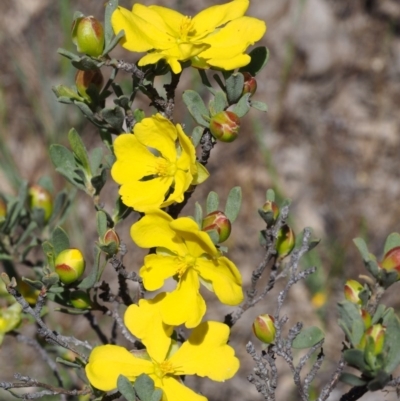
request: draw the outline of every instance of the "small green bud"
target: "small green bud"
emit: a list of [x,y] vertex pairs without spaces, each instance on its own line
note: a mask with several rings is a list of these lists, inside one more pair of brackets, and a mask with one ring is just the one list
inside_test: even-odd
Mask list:
[[261,209],[258,209],[258,212],[261,217],[266,223],[268,227],[273,225],[276,221],[278,217],[280,212],[279,207],[275,202],[269,200],[265,202]]
[[55,270],[59,277],[61,282],[65,284],[70,284],[74,282],[80,278],[83,274],[85,269],[85,262],[84,258],[82,254],[79,250],[74,248],[69,248],[71,249],[66,249],[59,253],[55,261]]
[[83,100],[81,96],[80,96],[71,88],[64,85],[56,85],[58,86],[53,86],[52,89],[58,99],[59,98],[64,97],[69,99],[81,101]]
[[252,328],[255,335],[258,339],[264,343],[269,344],[273,342],[275,338],[276,330],[274,324],[274,319],[271,315],[265,314],[257,317],[253,323]]
[[362,304],[362,300],[358,296],[361,291],[363,291],[364,287],[363,288],[362,284],[355,280],[347,280],[344,287],[344,293],[346,300],[347,300],[355,304],[361,305]]
[[223,142],[230,142],[234,141],[237,137],[239,132],[240,126],[240,118],[234,113],[230,111],[223,111],[211,117],[210,124],[210,130],[213,136],[217,139]]
[[369,329],[371,326],[372,322],[372,318],[370,314],[366,310],[362,309],[361,308],[360,312],[362,319],[364,323],[365,330]]
[[87,309],[91,309],[92,305],[92,302],[88,293],[82,290],[77,290],[70,293],[70,302],[73,307],[77,309],[85,310]]
[[42,187],[38,185],[34,185],[29,188],[28,194],[29,198],[29,206],[32,211],[35,208],[44,210],[44,222],[46,223],[52,215],[53,207],[53,201],[52,196],[49,191]]
[[385,338],[385,334],[386,328],[380,324],[376,324],[367,329],[362,338],[358,347],[357,348],[364,350],[368,345],[369,339],[372,339],[373,343],[372,350],[368,350],[375,356],[381,353],[383,349]]
[[97,57],[101,55],[103,51],[104,47],[104,32],[102,24],[98,20],[92,16],[85,17],[81,17],[74,20],[72,27],[72,41],[77,47],[78,52],[84,53],[88,55],[93,57]]
[[386,270],[390,272],[391,271],[396,270],[398,274],[398,279],[400,279],[400,246],[391,249],[385,254],[383,259],[379,265],[381,268]]
[[214,230],[218,232],[219,238],[218,243],[222,243],[229,238],[231,231],[231,223],[227,216],[223,212],[219,211],[215,211],[210,213],[203,219],[202,224],[202,230],[206,232]]
[[110,228],[106,232],[100,242],[100,247],[106,254],[110,256],[114,255],[119,252],[120,243],[120,239],[118,235],[114,229]]
[[0,197],[0,224],[4,221],[5,221],[7,213],[7,205],[2,197]]
[[276,249],[278,257],[281,260],[287,256],[291,253],[295,245],[295,235],[293,230],[287,225],[283,225],[279,231],[276,243]]
[[92,70],[78,70],[75,77],[75,81],[76,87],[80,95],[86,100],[90,102],[91,99],[87,91],[91,84],[100,92],[100,91],[103,86],[104,81],[103,76],[99,68]]
[[257,89],[257,82],[255,78],[248,72],[243,72],[244,79],[243,90],[242,95],[249,93],[253,96]]

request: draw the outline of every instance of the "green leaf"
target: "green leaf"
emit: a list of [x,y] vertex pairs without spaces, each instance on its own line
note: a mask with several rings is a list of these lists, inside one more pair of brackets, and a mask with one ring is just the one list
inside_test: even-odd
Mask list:
[[68,139],[75,156],[79,162],[82,166],[85,172],[90,176],[91,172],[90,168],[90,164],[86,148],[81,138],[77,132],[73,127],[68,134]]
[[217,193],[213,191],[211,191],[208,195],[206,203],[206,213],[208,214],[217,210],[218,210],[219,202],[219,197]]
[[61,168],[67,171],[72,171],[76,166],[74,157],[71,151],[62,145],[55,144],[50,146],[50,157],[53,163],[56,168]]
[[119,375],[117,381],[117,387],[119,392],[125,397],[127,401],[136,401],[136,394],[134,389],[132,385],[126,377],[122,375]]
[[383,321],[383,325],[386,326],[385,339],[384,347],[387,351],[387,358],[385,362],[384,370],[388,373],[392,373],[400,364],[400,323],[399,319],[394,313],[390,313]]
[[155,388],[154,385],[154,381],[148,376],[144,374],[140,374],[142,375],[138,376],[134,384],[134,388],[141,401],[151,401],[152,399]]
[[80,60],[80,56],[77,55],[62,48],[58,48],[57,51],[57,53],[69,59],[74,61],[78,61]]
[[347,384],[351,386],[355,386],[356,387],[365,385],[367,382],[360,378],[350,373],[345,372],[343,373],[342,373],[340,377],[340,381]]
[[82,366],[79,364],[72,362],[69,361],[61,358],[60,357],[56,357],[56,362],[72,368],[79,368],[79,370]]
[[77,69],[80,70],[86,71],[93,70],[99,68],[103,65],[104,65],[104,62],[96,61],[87,56],[82,56],[77,60],[72,60],[71,64]]
[[92,150],[90,158],[90,166],[91,174],[94,176],[100,167],[103,157],[103,149],[99,147],[97,147]]
[[6,215],[6,219],[3,223],[2,228],[3,233],[9,233],[19,221],[22,213],[24,209],[24,206],[28,197],[28,184],[24,180],[19,188],[18,194],[16,199],[8,203],[7,208],[8,210]]
[[214,98],[209,103],[209,107],[211,116],[215,115],[224,110],[228,107],[228,103],[227,101],[226,94],[225,93],[221,91],[217,91]]
[[39,179],[38,184],[39,185],[44,188],[51,193],[55,192],[54,191],[54,188],[52,180],[49,176],[43,176]]
[[369,261],[371,258],[371,257],[366,244],[364,240],[361,238],[354,238],[353,241],[360,253],[365,263]]
[[385,242],[384,249],[384,254],[385,254],[390,250],[393,248],[398,247],[400,246],[400,234],[398,233],[391,233],[387,238]]
[[193,129],[191,137],[193,145],[196,148],[199,144],[204,132],[204,127],[202,126],[197,126]]
[[387,373],[383,371],[379,371],[376,375],[374,379],[369,382],[367,387],[371,392],[374,391],[382,390],[391,379],[391,376]]
[[200,96],[196,91],[190,90],[186,90],[183,94],[182,98],[187,107],[189,112],[197,123],[208,128],[210,123],[205,119],[210,115],[203,101]]
[[102,54],[102,56],[104,56],[111,52],[118,44],[121,38],[122,38],[126,35],[125,34],[124,30],[122,30],[107,44],[106,44]]
[[343,352],[343,355],[345,360],[349,365],[358,369],[362,372],[367,372],[370,370],[369,369],[365,362],[364,357],[364,352],[360,350],[356,349],[348,349]]
[[94,259],[93,266],[88,276],[82,280],[82,281],[78,286],[79,289],[87,289],[92,288],[95,283],[100,279],[102,271],[100,268],[100,261],[101,251],[96,245],[94,248]]
[[53,232],[51,238],[51,242],[53,246],[54,250],[56,256],[61,252],[66,249],[70,248],[70,243],[69,238],[66,232],[60,227],[56,227]]
[[371,325],[375,325],[376,324],[382,319],[384,314],[386,310],[386,309],[385,305],[381,304],[379,304],[375,313],[372,318]]
[[[95,121],[94,118],[94,113],[86,103],[78,101],[74,101],[74,103],[87,118],[91,121]],[[98,125],[99,125],[97,121],[96,123]]]
[[45,256],[46,256],[48,265],[52,268],[54,268],[55,253],[54,248],[51,242],[47,241],[46,241],[42,243],[42,249]]
[[195,204],[194,218],[196,222],[199,227],[200,231],[202,227],[203,214],[203,211],[201,206],[197,201]]
[[243,92],[244,76],[240,72],[230,75],[229,77],[226,81],[226,87],[227,99],[229,104],[233,104],[237,102],[240,98]]
[[268,111],[268,107],[266,103],[258,101],[250,101],[250,105],[251,107],[263,112],[267,112]]
[[258,72],[262,70],[264,68],[268,61],[269,57],[269,50],[265,47],[256,47],[248,55],[252,58],[251,59],[250,63],[243,67],[238,70],[241,72],[249,72],[252,76],[256,76]]
[[111,17],[114,11],[117,9],[118,5],[118,0],[108,0],[106,4],[105,15],[104,24],[105,46],[106,47],[108,47],[111,42],[114,35],[114,32],[111,23]]
[[354,304],[346,300],[344,300],[338,303],[339,322],[338,320],[339,325],[343,330],[348,337],[353,346],[357,346],[360,341],[364,331],[364,323],[361,317],[358,307]]
[[316,326],[312,326],[303,329],[296,337],[292,343],[292,347],[298,349],[310,348],[319,342],[324,339],[324,334],[321,329]]
[[145,117],[145,112],[141,109],[135,109],[133,113],[134,115],[134,117],[137,123],[141,122]]
[[241,187],[237,186],[237,187],[232,188],[228,196],[224,212],[232,224],[235,221],[239,213],[241,205],[242,197],[242,192]]
[[100,174],[97,175],[91,178],[91,183],[92,185],[95,189],[95,195],[98,195],[105,184],[107,179],[107,176],[106,169],[102,169],[100,173]]
[[247,114],[249,112],[250,108],[250,103],[249,99],[251,95],[250,93],[247,93],[241,97],[239,101],[235,106],[233,110],[234,113],[240,118]]
[[101,116],[113,129],[119,133],[123,131],[122,127],[124,120],[125,116],[122,108],[118,106],[116,106],[112,108],[105,108],[100,111]]
[[160,389],[156,389],[153,393],[150,401],[160,401],[162,397],[163,393],[164,392]]
[[217,245],[219,242],[219,234],[217,230],[209,230],[205,232],[209,235],[209,236],[214,245]]
[[105,212],[100,210],[96,214],[96,219],[97,231],[99,235],[100,238],[103,238],[108,228],[107,220],[107,216]]

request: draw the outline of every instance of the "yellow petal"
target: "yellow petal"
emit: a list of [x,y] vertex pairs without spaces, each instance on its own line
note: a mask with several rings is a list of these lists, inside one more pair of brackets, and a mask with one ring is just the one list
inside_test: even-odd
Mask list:
[[230,260],[225,257],[221,257],[214,261],[199,258],[196,262],[196,269],[201,277],[211,283],[214,292],[221,302],[228,305],[237,305],[243,301],[242,278],[237,268]]
[[156,177],[146,181],[135,181],[122,185],[119,191],[121,197],[124,204],[133,208],[138,211],[145,212],[149,209],[159,208],[164,200],[165,196],[173,181],[173,177]]
[[177,157],[175,143],[177,136],[177,132],[175,126],[167,119],[159,114],[156,114],[155,116],[143,119],[140,123],[136,124],[134,128],[134,132],[139,142],[146,146],[158,150],[163,156],[167,160],[175,162]]
[[150,53],[149,53],[140,59],[138,63],[139,66],[143,66],[151,64],[155,64],[160,60],[164,58],[164,56],[162,53],[155,51]]
[[229,62],[230,59],[236,59],[236,63],[242,64],[245,60],[251,61],[248,56],[243,59],[243,53],[246,51],[247,47],[253,44],[263,36],[266,30],[266,26],[264,22],[255,18],[247,17],[241,17],[229,23],[218,31],[208,36],[203,42],[210,44],[210,48],[201,53],[199,57],[206,59],[209,64],[216,65],[223,62],[221,61]]
[[188,249],[190,254],[195,257],[199,257],[205,253],[209,255],[214,256],[218,255],[218,251],[207,233],[200,231],[198,226],[195,221],[188,217],[182,217],[175,220],[170,223],[171,228],[178,233],[179,236],[183,238]]
[[197,14],[193,19],[193,29],[196,33],[195,38],[202,37],[212,31],[228,22],[244,15],[249,5],[249,0],[235,0],[225,4],[213,6],[206,9]]
[[162,381],[162,387],[161,387],[165,394],[168,401],[207,401],[207,398],[198,394],[194,392],[183,384],[178,378],[166,376]]
[[138,141],[134,134],[121,134],[114,142],[114,152],[117,159],[111,170],[112,178],[119,184],[125,183],[138,180],[151,173],[154,169],[157,159],[149,150]]
[[160,308],[162,300],[165,298],[165,293],[159,293],[154,299],[148,300],[141,299],[138,305],[133,304],[128,307],[124,316],[124,323],[131,333],[141,340],[145,346],[150,357],[159,363],[165,360],[168,351],[171,344],[171,337],[174,327],[165,325],[162,321],[161,317]]
[[182,151],[178,161],[178,167],[182,169],[187,169],[189,165],[192,171],[196,161],[196,152],[192,142],[190,138],[186,134],[183,130],[180,124],[177,124],[176,127],[177,133]]
[[180,36],[180,29],[185,16],[178,12],[174,10],[165,7],[153,5],[148,8],[157,13],[163,21],[168,27],[171,35],[177,38]]
[[91,353],[89,358],[89,362],[85,368],[86,374],[91,384],[96,388],[103,391],[109,391],[116,388],[118,376],[121,374],[127,377],[130,381],[134,381],[136,377],[143,373],[152,373],[154,369],[154,366],[152,362],[142,359],[137,358],[127,350],[125,348],[113,345],[105,345],[103,346],[95,347]]
[[182,369],[176,373],[183,374],[196,374],[202,377],[208,377],[213,380],[218,381],[223,381],[234,376],[239,367],[239,360],[235,357],[233,348],[227,345],[229,337],[229,327],[222,323],[210,321],[211,322],[204,322],[194,329],[188,339],[181,347],[169,360],[174,366],[178,366]]
[[131,227],[130,233],[133,240],[139,247],[146,248],[151,248],[159,246],[169,249],[172,251],[180,250],[183,242],[176,238],[176,233],[171,229],[170,224],[174,219],[165,212],[158,209],[147,211],[146,215]]
[[183,202],[184,198],[184,193],[189,187],[193,179],[193,177],[190,172],[186,171],[178,170],[177,171],[174,178],[174,189],[172,193],[168,196],[167,200],[163,203],[163,207],[167,206],[175,202],[179,203]]
[[209,65],[215,67],[228,71],[234,70],[234,69],[243,67],[249,64],[251,60],[251,57],[247,54],[241,54],[235,57],[224,59],[209,59],[208,61]]
[[112,13],[111,23],[115,34],[119,33],[123,29],[125,33],[125,37],[121,39],[121,45],[128,50],[136,52],[141,52],[150,50],[154,48],[161,49],[166,49],[175,44],[175,39],[168,34],[168,29],[158,14],[146,7],[139,4],[135,4],[131,12],[124,8],[120,7]]
[[144,266],[140,270],[140,276],[142,277],[145,288],[149,291],[154,291],[160,288],[164,285],[164,281],[168,278],[174,276],[177,272],[178,265],[177,267],[176,257],[172,256],[167,256],[154,254],[150,254],[145,257],[145,262]]
[[199,292],[199,281],[197,273],[190,267],[185,273],[180,280],[176,290],[168,294],[162,303],[161,311],[163,320],[166,324],[177,326],[184,323],[186,327],[190,328],[195,327],[199,324],[206,311],[206,304]]

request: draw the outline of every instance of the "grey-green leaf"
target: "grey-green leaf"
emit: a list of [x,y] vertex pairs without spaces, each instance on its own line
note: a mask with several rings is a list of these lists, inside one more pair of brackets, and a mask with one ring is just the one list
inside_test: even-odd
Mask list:
[[400,246],[400,234],[398,233],[391,233],[387,238],[385,242],[384,250],[384,254],[385,254],[390,250],[393,248],[398,247]]
[[125,397],[127,401],[136,401],[136,394],[134,389],[132,385],[126,377],[122,375],[119,375],[117,381],[117,387],[119,392]]
[[140,374],[142,375],[138,376],[134,384],[134,387],[137,394],[142,401],[151,401],[152,399],[153,393],[155,389],[154,386],[154,381],[148,376],[144,374]]
[[347,384],[351,386],[355,386],[356,387],[361,386],[366,384],[366,381],[350,373],[347,372],[343,372],[340,377],[340,381]]
[[203,101],[200,96],[196,91],[190,90],[186,90],[183,94],[182,98],[187,107],[189,112],[197,123],[205,127],[209,127],[209,122],[205,119],[210,115]]
[[75,155],[75,156],[83,168],[85,172],[89,175],[91,174],[90,164],[86,148],[81,138],[77,132],[73,127],[68,134],[68,138],[71,148]]
[[70,248],[70,243],[69,238],[66,232],[60,227],[56,227],[53,232],[51,237],[51,241],[54,248],[54,251],[56,256],[61,252],[66,249]]
[[202,227],[203,213],[201,205],[197,202],[195,204],[194,218],[196,222],[199,227],[200,230]]
[[303,329],[297,336],[292,343],[292,347],[298,349],[310,348],[319,342],[324,339],[324,334],[320,328],[316,326],[312,326]]
[[229,77],[226,81],[226,89],[227,97],[229,104],[233,104],[237,102],[240,98],[243,91],[244,77],[240,72],[230,75]]
[[107,222],[107,218],[106,213],[100,210],[96,214],[96,219],[97,231],[99,235],[100,238],[103,238],[106,232],[108,227]]
[[250,104],[251,107],[263,112],[267,112],[268,111],[268,107],[266,103],[258,101],[251,101]]
[[208,214],[217,210],[218,210],[219,202],[219,197],[217,193],[213,191],[211,191],[208,195],[206,203],[206,213]]
[[108,0],[106,4],[105,15],[104,25],[105,43],[105,47],[107,48],[112,40],[114,33],[111,23],[111,17],[114,11],[117,9],[118,5],[118,0]]
[[199,144],[204,132],[204,127],[202,126],[197,126],[193,129],[191,137],[193,145],[196,148]]
[[224,212],[232,224],[235,221],[239,213],[241,205],[242,198],[242,194],[241,187],[238,186],[231,189],[230,193],[229,193]]
[[256,76],[258,72],[262,70],[267,63],[269,58],[269,50],[265,47],[261,46],[263,47],[257,47],[252,50],[248,55],[252,58],[251,59],[250,63],[243,67],[238,71],[242,72],[249,72],[252,76]]
[[247,93],[241,97],[239,101],[235,106],[233,110],[234,113],[240,118],[247,114],[249,112],[250,108],[250,103],[249,99],[251,95],[250,93]]

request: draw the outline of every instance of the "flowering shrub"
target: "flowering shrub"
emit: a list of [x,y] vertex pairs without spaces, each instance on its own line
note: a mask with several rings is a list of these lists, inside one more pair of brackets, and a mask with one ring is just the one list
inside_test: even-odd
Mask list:
[[[300,259],[318,244],[308,228],[297,234],[288,223],[289,200],[278,201],[273,190],[268,190],[259,214],[265,227],[259,234],[265,257],[253,272],[249,285],[244,288],[241,271],[222,242],[227,240],[240,210],[242,195],[240,187],[232,188],[223,209],[216,192],[210,191],[204,208],[197,201],[193,213],[182,211],[197,189],[210,175],[206,167],[214,146],[228,146],[238,135],[241,121],[251,108],[265,112],[266,104],[256,99],[257,75],[267,64],[268,50],[261,45],[248,51],[266,32],[265,22],[246,15],[249,0],[235,0],[208,8],[192,18],[165,7],[135,3],[131,11],[118,6],[118,0],[108,0],[104,27],[96,18],[76,13],[71,36],[81,56],[60,48],[59,53],[70,60],[76,69],[75,86],[57,85],[53,90],[59,102],[76,106],[97,129],[105,147],[87,150],[79,133],[72,128],[68,134],[69,148],[56,144],[50,147],[50,157],[56,169],[69,183],[92,199],[99,241],[95,244],[93,265],[87,264],[88,249],[75,241],[62,226],[75,195],[69,188],[55,195],[45,177],[32,187],[22,183],[18,196],[6,195],[0,198],[0,254],[5,270],[2,274],[0,321],[0,344],[6,336],[12,336],[34,348],[52,369],[57,385],[16,373],[17,382],[0,382],[0,387],[19,398],[34,399],[52,395],[64,400],[74,397],[107,401],[122,397],[129,401],[191,401],[208,399],[186,385],[185,376],[196,375],[220,382],[233,378],[238,371],[240,362],[230,338],[230,330],[245,313],[268,296],[277,281],[282,281],[282,288],[275,302],[266,304],[264,314],[252,318],[256,344],[249,342],[245,348],[256,366],[248,378],[265,400],[275,400],[280,370],[275,360],[281,357],[289,366],[299,399],[326,401],[340,380],[353,387],[340,400],[356,400],[365,393],[400,384],[400,379],[391,376],[400,363],[400,322],[394,311],[380,303],[384,291],[399,280],[400,234],[390,234],[386,241],[381,263],[369,251],[361,238],[354,239],[369,274],[361,276],[362,283],[349,279],[344,286],[344,299],[338,306],[338,324],[343,331],[343,351],[326,383],[315,380],[325,358],[323,347],[325,335],[318,326],[304,327],[299,321],[286,330],[289,318],[282,313],[282,307],[292,286],[312,275],[317,269],[300,267]],[[191,89],[184,90],[182,99],[196,126],[191,132],[181,123],[174,123],[176,91],[185,69],[196,69],[211,98],[207,106],[198,92]],[[57,313],[47,307],[56,303],[59,312],[86,318],[102,344],[98,346],[92,337],[78,338],[57,333],[46,314]],[[232,308],[226,315],[212,321],[205,318],[208,306],[204,288],[214,293],[219,302]],[[138,273],[124,263],[124,256],[133,245],[149,250]],[[78,372],[64,382],[49,352],[54,352],[54,345],[58,345],[56,362]],[[137,61],[130,63],[112,58],[111,53],[118,45],[133,53]],[[126,244],[121,241],[119,223],[132,217],[130,232],[132,240]],[[103,191],[108,180],[120,186],[111,211],[104,201],[113,196],[111,191]],[[132,90],[123,89],[116,78],[117,72],[131,74],[133,85]],[[148,98],[155,111],[136,108],[136,96],[139,92]],[[101,313],[113,320],[112,334],[108,335],[96,318]],[[24,329],[34,323],[43,342],[24,335]],[[112,270],[118,290],[116,294],[103,275],[105,268]],[[168,76],[163,95],[155,83],[158,76]],[[27,255],[41,250],[42,258],[33,263]],[[18,262],[32,269],[26,277],[18,270]],[[43,388],[26,394],[17,393],[16,388]],[[326,303],[326,294],[320,293],[313,302]],[[296,349],[307,350],[295,364]],[[108,81],[103,83],[106,69],[112,70]],[[117,331],[124,336],[124,347],[117,337]],[[135,284],[135,294],[128,288],[129,281]]]

